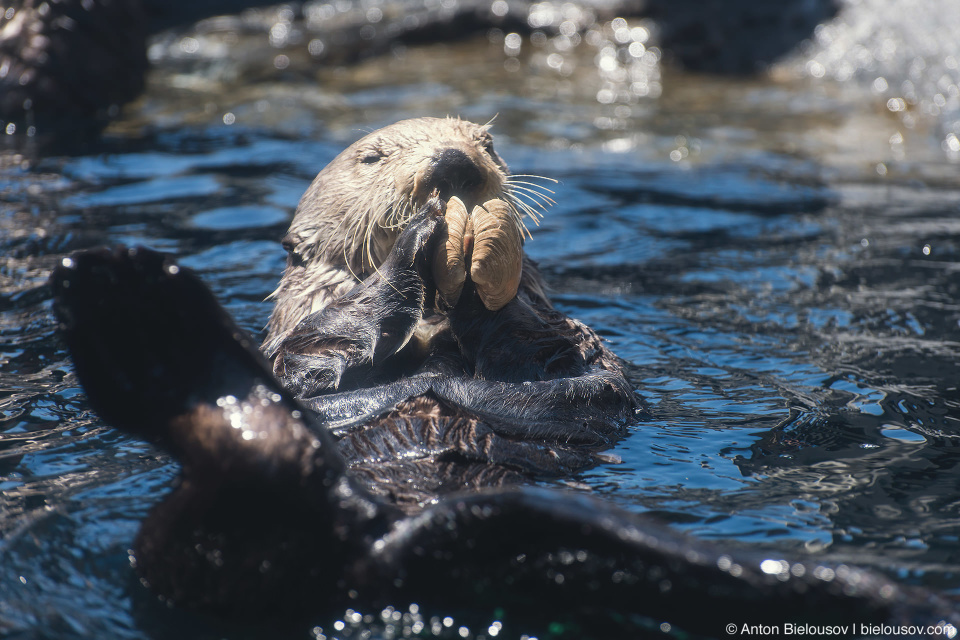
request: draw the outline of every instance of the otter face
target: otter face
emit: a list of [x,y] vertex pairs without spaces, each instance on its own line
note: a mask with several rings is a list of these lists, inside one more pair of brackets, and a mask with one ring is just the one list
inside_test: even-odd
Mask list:
[[373,181],[384,172],[393,182],[394,206],[383,221],[387,227],[402,226],[425,201],[433,191],[438,191],[441,200],[446,201],[457,195],[468,207],[503,195],[508,173],[508,167],[494,150],[493,139],[486,128],[461,120],[424,119],[400,122],[367,136],[345,152],[354,154],[359,174]]
[[539,219],[541,210],[552,202],[545,187],[527,180],[536,176],[511,176],[506,164],[495,151],[488,126],[450,118],[420,118],[402,121],[368,134],[342,152],[320,172],[303,196],[283,244],[288,252],[288,267],[274,297],[278,301],[269,327],[271,337],[288,329],[305,316],[320,309],[353,286],[359,280],[376,270],[386,259],[400,231],[434,192],[445,202],[457,197],[468,211],[494,200],[504,204],[499,216],[515,227],[520,240],[526,231],[523,218]]
[[495,151],[489,127],[455,119],[419,118],[399,122],[374,132],[351,145],[321,171],[302,199],[284,245],[292,256],[308,262],[320,260],[330,266],[341,265],[359,276],[376,268],[385,260],[398,232],[435,190],[445,202],[457,196],[470,211],[476,205],[496,198],[506,202],[515,215],[517,225],[522,229],[524,216],[539,217],[537,210],[550,202],[547,197],[527,183],[512,180],[506,164]]

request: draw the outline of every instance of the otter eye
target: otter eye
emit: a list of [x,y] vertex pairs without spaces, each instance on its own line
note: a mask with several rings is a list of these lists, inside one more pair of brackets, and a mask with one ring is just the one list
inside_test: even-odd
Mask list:
[[489,138],[482,140],[484,149],[489,155],[494,155],[494,144],[492,139]]
[[372,151],[366,153],[361,157],[360,162],[364,164],[371,164],[379,162],[383,156],[380,152],[376,151]]

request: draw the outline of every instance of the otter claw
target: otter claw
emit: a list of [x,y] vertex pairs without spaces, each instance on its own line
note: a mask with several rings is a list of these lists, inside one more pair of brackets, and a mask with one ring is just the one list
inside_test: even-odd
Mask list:
[[[430,198],[409,221],[397,239],[394,249],[392,259],[401,265],[412,265],[421,262],[419,256],[429,256],[428,244],[430,244],[439,220],[442,216],[442,202],[437,198]],[[425,263],[430,259],[426,258]]]
[[463,202],[455,196],[447,203],[446,230],[442,232],[433,265],[434,279],[441,297],[452,306],[456,305],[469,272],[481,301],[491,311],[498,311],[516,296],[522,271],[522,238],[513,212],[505,202],[495,199],[476,206],[469,215]]

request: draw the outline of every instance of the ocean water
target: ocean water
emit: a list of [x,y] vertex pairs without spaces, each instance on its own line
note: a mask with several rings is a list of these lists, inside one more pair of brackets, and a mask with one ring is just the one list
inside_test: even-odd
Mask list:
[[[552,37],[511,47],[508,33],[483,34],[455,43],[396,48],[389,54],[339,67],[312,61],[302,39],[277,44],[264,35],[271,26],[283,22],[273,13],[245,14],[245,30],[232,21],[208,22],[188,33],[162,36],[150,50],[155,66],[147,91],[106,132],[102,141],[77,155],[4,153],[0,170],[0,636],[15,638],[274,637],[275,630],[238,629],[156,606],[129,566],[127,554],[140,520],[166,491],[178,468],[166,455],[109,428],[88,408],[50,313],[47,276],[72,251],[106,244],[146,245],[176,255],[182,264],[194,268],[246,330],[261,332],[271,306],[264,299],[274,289],[285,260],[279,243],[302,191],[327,161],[364,133],[401,118],[447,114],[493,124],[498,150],[516,173],[537,174],[559,181],[551,187],[558,203],[547,210],[526,249],[541,264],[557,307],[597,329],[629,364],[630,380],[649,405],[649,416],[612,450],[621,462],[592,468],[573,480],[583,489],[635,512],[650,512],[678,530],[729,547],[869,567],[904,582],[960,596],[960,143],[955,145],[958,95],[955,53],[947,45],[912,51],[908,63],[843,55],[857,46],[880,52],[897,37],[913,42],[907,25],[872,48],[844,21],[772,72],[750,80],[689,74],[663,63],[661,52],[645,38],[646,23],[632,24],[632,41],[617,41],[618,24],[597,27],[607,39],[575,46]],[[418,633],[466,637],[492,635],[413,612],[350,612],[289,636],[396,637]],[[922,16],[937,24],[936,2]],[[902,84],[912,78],[913,101]]]

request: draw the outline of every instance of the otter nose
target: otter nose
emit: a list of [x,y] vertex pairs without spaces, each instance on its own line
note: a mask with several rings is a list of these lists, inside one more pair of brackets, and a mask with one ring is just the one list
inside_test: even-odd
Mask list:
[[463,151],[453,148],[448,148],[436,153],[431,160],[431,173],[428,182],[429,190],[438,189],[441,197],[445,200],[454,195],[475,189],[483,183],[483,175],[474,161]]

